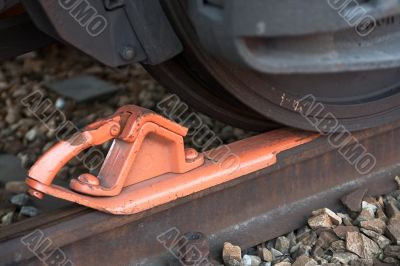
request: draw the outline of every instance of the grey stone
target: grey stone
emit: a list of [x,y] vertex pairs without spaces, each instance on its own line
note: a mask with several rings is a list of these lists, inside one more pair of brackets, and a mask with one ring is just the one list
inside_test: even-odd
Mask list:
[[[4,90],[5,89],[9,86],[9,84],[3,81],[0,81],[0,91]],[[1,76],[0,78],[1,80]]]
[[265,243],[266,249],[267,247],[270,251],[274,246],[274,241],[272,240],[269,241]]
[[400,245],[400,217],[396,217],[398,218],[391,218],[387,226],[386,234],[395,244]]
[[298,234],[297,235],[297,242],[302,244],[305,245],[313,246],[315,243],[317,239],[317,235],[315,231],[311,231],[307,226],[307,230],[299,230]]
[[25,216],[32,217],[37,216],[38,214],[38,209],[32,206],[23,206],[20,211],[20,214]]
[[297,230],[297,234],[296,237],[297,241],[301,241],[301,240],[305,234],[306,235],[308,234],[312,231],[311,230],[308,226],[305,226]]
[[224,261],[224,265],[227,266],[243,266],[242,262],[241,261],[233,260],[235,259],[230,259],[226,261]]
[[14,212],[8,212],[8,213],[4,215],[1,219],[1,223],[4,225],[8,225],[12,223],[14,215]]
[[297,244],[290,248],[292,249],[289,250],[290,254],[295,254],[299,249],[302,244],[301,243],[297,243]]
[[375,213],[376,212],[378,208],[377,206],[366,201],[362,201],[362,209],[366,209],[371,210],[371,211],[374,215]]
[[388,200],[385,205],[385,209],[386,213],[389,218],[393,218],[400,217],[400,210],[397,208],[396,203],[394,200]]
[[337,213],[338,216],[342,218],[343,224],[347,226],[352,226],[353,224],[352,225],[352,220],[348,214],[341,213]]
[[334,233],[340,238],[342,239],[346,239],[346,236],[348,232],[359,232],[359,231],[358,227],[354,226],[342,226],[342,225],[333,229]]
[[373,266],[374,264],[374,263],[373,259],[363,259],[359,258],[354,260],[353,259],[350,263],[350,266]]
[[273,248],[271,248],[271,252],[273,256],[273,259],[274,261],[279,258],[283,256],[283,253]]
[[386,247],[385,247],[384,251],[384,255],[388,257],[390,257],[399,258],[400,260],[400,246],[390,245]]
[[368,190],[366,189],[358,189],[341,198],[342,203],[347,207],[350,211],[357,212],[361,211],[361,203],[364,197]]
[[223,248],[223,253],[222,255],[224,263],[231,266],[235,265],[237,264],[235,263],[240,263],[236,265],[239,265],[241,264],[241,249],[239,246],[235,246],[228,242],[225,242]]
[[382,235],[377,233],[374,231],[369,230],[361,228],[361,232],[368,236],[369,237],[378,244],[378,246],[382,249],[384,248],[392,242],[389,239]]
[[291,260],[287,257],[285,256],[279,259],[279,260],[272,262],[275,263],[279,263],[284,262],[291,263]]
[[399,265],[399,260],[395,259],[397,258],[390,257],[386,257],[388,258],[384,258],[383,261],[383,262],[388,263],[392,265]]
[[289,239],[290,243],[290,247],[292,247],[297,244],[297,241],[296,236],[293,231],[289,233],[286,237]]
[[28,131],[25,135],[25,139],[29,141],[30,142],[34,141],[38,135],[38,129],[35,127],[34,127]]
[[289,262],[281,262],[274,264],[274,266],[289,266],[293,265]]
[[309,257],[305,256],[301,256],[296,259],[296,261],[291,265],[296,266],[314,266],[319,264],[313,259]]
[[55,103],[55,108],[59,109],[63,109],[65,106],[65,100],[62,98],[57,98],[56,102]]
[[321,257],[324,259],[329,262],[330,261],[332,260],[332,256],[328,254],[325,254]]
[[314,246],[317,240],[317,236],[316,232],[312,231],[313,232],[308,232],[310,233],[306,235],[300,240],[301,244],[310,246]]
[[319,259],[315,258],[316,261],[318,265],[325,265],[330,263],[326,260],[324,259]]
[[[298,243],[298,245],[296,251],[292,252],[291,253],[293,258],[296,258],[302,256],[310,256],[311,250],[312,252],[312,247],[307,245],[303,245],[302,243]],[[291,251],[295,249],[293,247]]]
[[318,215],[310,217],[308,220],[308,224],[311,228],[315,230],[319,228],[332,228],[334,224],[328,214],[324,213]]
[[20,109],[17,107],[13,106],[9,106],[7,109],[7,114],[5,118],[5,121],[9,124],[11,125],[17,123],[18,121],[21,117],[20,113]]
[[258,250],[258,255],[263,261],[272,262],[273,258],[272,252],[266,248],[266,247],[262,245],[263,246],[259,246],[257,252]]
[[397,183],[398,187],[399,190],[400,188],[400,177],[398,176],[395,177],[395,182]]
[[377,255],[379,254],[380,250],[379,246],[372,240],[360,233],[354,232],[349,232],[347,233],[346,242],[346,248],[347,250],[352,252],[362,258],[367,259],[373,258]]
[[19,193],[21,194],[14,195],[10,200],[12,204],[19,206],[23,206],[27,204],[29,200],[29,196],[28,195],[24,193]]
[[358,216],[353,223],[358,224],[362,221],[368,221],[374,219],[375,219],[375,213],[370,209],[365,208],[367,209],[362,209],[362,210]]
[[377,213],[376,211],[376,216],[379,220],[380,219],[386,223],[388,219],[388,218],[382,208],[378,208]]
[[312,212],[312,215],[315,216],[322,214],[327,214],[330,218],[333,224],[336,225],[340,225],[342,222],[342,218],[335,213],[329,209],[328,208],[324,208]]
[[388,194],[388,196],[393,196],[391,197],[395,198],[395,200],[400,201],[400,190],[398,190],[400,189],[396,190]]
[[5,190],[11,193],[19,194],[20,193],[25,193],[28,191],[28,187],[26,183],[23,181],[8,181],[5,186]]
[[242,260],[243,266],[257,266],[261,264],[261,260],[258,256],[248,255],[244,255]]
[[358,256],[352,253],[348,252],[340,252],[338,253],[334,253],[331,260],[332,263],[340,263],[344,265],[349,265],[350,262],[354,260],[358,259]]
[[290,240],[287,238],[283,236],[276,238],[275,247],[275,249],[279,251],[284,254],[285,254],[289,253],[290,245]]
[[15,206],[10,204],[10,206],[1,206],[0,209],[0,218],[4,216],[6,214],[10,212],[15,212],[16,208]]
[[328,231],[327,230],[320,233],[317,241],[315,245],[317,247],[325,249],[329,247],[331,243],[336,241],[340,239],[334,234],[334,233],[332,230]]
[[374,266],[393,266],[392,264],[386,263],[381,261],[377,259],[374,259]]
[[363,200],[363,201],[372,205],[376,207],[375,211],[374,211],[375,213],[378,208],[382,208],[384,206],[383,201],[380,201],[379,197],[378,199],[374,197],[370,196],[365,196]]
[[367,221],[362,221],[360,222],[360,226],[365,229],[374,231],[378,233],[379,234],[383,234],[386,228],[386,224],[383,220],[379,219],[375,219]]
[[342,240],[337,240],[339,241],[332,242],[330,247],[333,251],[338,252],[345,252],[346,250],[346,242]]

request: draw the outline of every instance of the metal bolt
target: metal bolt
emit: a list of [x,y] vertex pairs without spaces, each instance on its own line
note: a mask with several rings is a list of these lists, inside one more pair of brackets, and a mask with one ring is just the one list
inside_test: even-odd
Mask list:
[[35,197],[39,199],[43,199],[44,198],[44,194],[43,193],[31,188],[28,191],[28,192],[30,195]]
[[199,155],[197,151],[196,150],[192,148],[189,148],[185,150],[185,154],[186,160],[191,161],[195,160],[198,156]]
[[100,185],[100,181],[97,177],[90,174],[83,174],[78,177],[78,179],[79,181],[86,184],[96,186]]
[[120,132],[120,127],[116,125],[113,125],[110,130],[110,135],[114,137],[118,135]]
[[122,49],[121,54],[122,58],[127,61],[129,61],[133,60],[135,56],[135,52],[133,47],[129,46],[126,46]]

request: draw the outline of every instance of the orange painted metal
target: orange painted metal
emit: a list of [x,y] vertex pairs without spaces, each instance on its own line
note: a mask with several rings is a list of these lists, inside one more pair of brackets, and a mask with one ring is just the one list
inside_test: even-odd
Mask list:
[[[318,134],[286,129],[278,130],[266,133],[211,150],[203,154],[198,153],[192,149],[183,150],[183,136],[187,133],[186,129],[143,108],[130,106],[123,108],[113,117],[90,126],[88,131],[82,132],[80,136],[93,136],[94,140],[101,131],[103,139],[110,139],[117,131],[114,124],[119,121],[121,132],[113,144],[101,170],[98,178],[89,174],[83,174],[78,178],[72,180],[70,185],[73,190],[50,184],[55,177],[55,170],[66,163],[77,150],[70,147],[72,142],[60,143],[41,158],[29,172],[28,185],[33,189],[32,193],[42,193],[47,194],[106,212],[117,214],[131,214],[141,212],[209,188],[213,187],[275,164],[277,154],[288,149],[307,143],[318,137]],[[79,150],[94,143],[93,141],[79,143]],[[61,149],[68,151],[70,155],[62,155]],[[61,158],[61,162],[54,164],[55,158]],[[113,134],[109,134],[112,128],[116,129]],[[126,117],[126,110],[131,113]]]
[[118,110],[116,114],[107,119],[98,121],[88,126],[84,131],[77,134],[66,141],[61,141],[53,147],[34,164],[28,174],[28,183],[31,189],[29,193],[39,198],[43,196],[38,184],[46,186],[50,186],[59,171],[74,157],[87,148],[105,143],[111,139],[115,139],[97,177],[88,173],[83,174],[70,182],[70,188],[83,194],[94,196],[115,196],[121,193],[124,187],[167,173],[184,173],[204,164],[204,155],[195,153],[191,148],[185,151],[183,138],[187,133],[187,129],[148,110],[137,106],[125,106]]

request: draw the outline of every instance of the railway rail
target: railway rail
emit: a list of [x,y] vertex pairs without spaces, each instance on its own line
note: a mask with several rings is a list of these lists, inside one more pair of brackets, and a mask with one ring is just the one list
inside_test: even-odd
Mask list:
[[[0,257],[3,265],[40,265],[48,250],[61,249],[68,263],[79,265],[117,264],[122,265],[179,265],[173,246],[169,246],[159,238],[173,231],[174,238],[186,235],[198,236],[198,232],[205,236],[209,244],[209,249],[202,241],[199,249],[216,261],[221,261],[220,255],[224,240],[236,243],[243,248],[247,248],[290,231],[305,224],[306,216],[313,210],[323,207],[328,207],[336,210],[341,208],[338,198],[358,188],[366,187],[371,195],[380,195],[394,190],[396,185],[392,177],[400,172],[400,121],[377,128],[354,133],[354,138],[376,158],[376,163],[370,173],[361,173],[348,161],[328,141],[329,136],[320,136],[307,143],[293,147],[278,153],[276,163],[226,182],[138,213],[127,216],[116,216],[76,205],[14,224],[0,231]],[[49,240],[51,245],[47,250],[37,238],[30,239],[37,249],[29,249],[24,239],[39,231],[40,240]],[[261,134],[267,138],[281,134],[279,130]],[[198,237],[191,237],[188,244],[199,245]],[[234,150],[235,142],[229,146]],[[346,146],[351,149],[353,143]]]

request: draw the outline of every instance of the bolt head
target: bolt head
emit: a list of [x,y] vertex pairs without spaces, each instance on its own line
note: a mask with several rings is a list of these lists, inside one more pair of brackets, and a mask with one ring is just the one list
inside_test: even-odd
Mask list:
[[185,154],[186,160],[187,160],[191,161],[196,159],[197,158],[199,154],[198,153],[195,149],[191,148],[189,148],[185,150]]
[[110,131],[110,135],[114,137],[118,135],[120,132],[120,127],[116,125],[115,125],[111,127]]
[[30,195],[35,197],[39,199],[43,199],[44,198],[44,194],[43,193],[31,188],[28,191],[28,192]]
[[121,52],[121,55],[123,59],[128,61],[133,60],[135,56],[135,52],[133,47],[129,46],[125,46]]
[[100,181],[96,176],[89,174],[83,174],[78,177],[78,179],[79,181],[86,184],[96,186],[100,185]]

